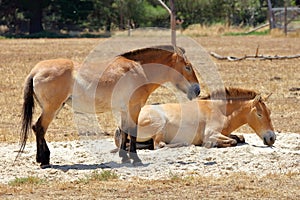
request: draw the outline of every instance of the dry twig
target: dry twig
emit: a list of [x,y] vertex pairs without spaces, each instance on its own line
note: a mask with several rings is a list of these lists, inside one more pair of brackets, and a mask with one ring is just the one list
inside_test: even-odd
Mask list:
[[246,55],[242,57],[226,56],[222,56],[214,52],[210,52],[210,55],[216,58],[217,59],[221,60],[236,61],[251,59],[252,60],[267,60],[284,59],[291,59],[300,58],[300,54],[293,55],[287,56],[280,56],[276,55],[274,56],[270,56],[258,55],[258,48],[256,51],[256,55]]

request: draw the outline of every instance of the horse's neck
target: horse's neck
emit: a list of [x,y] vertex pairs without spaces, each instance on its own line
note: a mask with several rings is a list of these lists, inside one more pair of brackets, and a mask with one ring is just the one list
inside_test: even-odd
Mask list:
[[150,64],[154,63],[166,65],[170,66],[170,65],[172,62],[172,56],[171,52],[162,51],[156,50],[150,50],[142,52],[141,52],[137,54],[134,54],[126,56],[126,58],[136,61],[142,64]]
[[171,74],[175,72],[174,70],[170,70],[173,66],[172,57],[172,53],[170,52],[155,50],[147,50],[149,51],[142,52],[139,54],[134,54],[127,57],[127,58],[135,61],[141,64],[142,67],[149,82],[155,84],[150,84],[152,88],[148,90],[154,90],[160,85],[171,80],[172,75]]
[[243,125],[247,123],[247,116],[249,112],[250,111],[248,106],[247,105],[247,101],[243,102],[238,102],[238,101],[234,104],[233,102],[232,104],[227,106],[227,110],[229,111],[233,111],[228,115],[227,116],[227,120],[222,130],[222,134],[226,135],[230,135],[229,134]]

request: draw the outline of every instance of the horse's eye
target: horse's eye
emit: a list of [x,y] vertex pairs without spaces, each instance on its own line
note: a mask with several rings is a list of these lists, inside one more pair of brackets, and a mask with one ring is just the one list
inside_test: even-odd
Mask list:
[[262,118],[262,114],[261,113],[257,113],[257,116],[260,118]]
[[186,71],[191,72],[192,71],[190,66],[186,66],[184,67]]

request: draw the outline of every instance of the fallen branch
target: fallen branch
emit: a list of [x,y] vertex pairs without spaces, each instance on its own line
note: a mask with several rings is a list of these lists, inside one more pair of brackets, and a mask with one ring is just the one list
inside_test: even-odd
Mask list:
[[245,34],[249,34],[258,30],[266,27],[267,26],[269,26],[269,22],[264,24],[263,24],[251,30],[246,32]]
[[276,56],[271,56],[257,55],[258,51],[257,50],[256,55],[246,55],[242,57],[226,56],[222,56],[214,52],[210,52],[210,55],[217,59],[222,60],[235,61],[248,60],[246,59],[257,60],[266,60],[287,59],[291,59],[300,58],[300,54],[293,55],[287,56],[282,56],[274,55]]

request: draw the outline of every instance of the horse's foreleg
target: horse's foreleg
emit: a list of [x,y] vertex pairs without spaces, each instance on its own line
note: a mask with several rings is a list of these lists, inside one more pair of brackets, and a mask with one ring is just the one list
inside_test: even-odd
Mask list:
[[[119,156],[122,158],[122,162],[128,162],[130,157],[130,159],[133,159],[133,164],[141,163],[141,161],[138,157],[136,150],[136,146],[137,128],[137,121],[139,112],[132,112],[136,114],[133,116],[130,115],[130,112],[121,112],[121,130],[122,138],[121,147],[119,152]],[[126,144],[128,141],[128,134],[130,138],[129,153],[129,157],[128,156],[126,150]]]
[[130,135],[130,143],[129,156],[132,160],[133,158],[133,164],[137,165],[141,163],[142,163],[142,162],[138,156],[137,154],[136,147],[137,130],[137,126],[136,126],[133,128],[129,129]]
[[223,147],[230,147],[235,146],[237,145],[237,141],[221,134],[218,134],[216,137],[216,145],[214,146],[222,148]]
[[205,133],[205,137],[203,141],[203,146],[208,147],[206,148],[217,147],[228,147],[235,146],[237,145],[237,141],[224,135],[217,131],[209,129],[207,129]]
[[127,153],[126,149],[128,141],[128,133],[121,129],[120,128],[121,136],[121,142],[119,151],[119,155],[122,159],[122,163],[125,163],[130,161],[128,156]]
[[229,138],[236,140],[238,144],[239,143],[245,144],[243,143],[245,143],[245,139],[243,135],[235,135],[231,134],[227,137],[231,137]]

